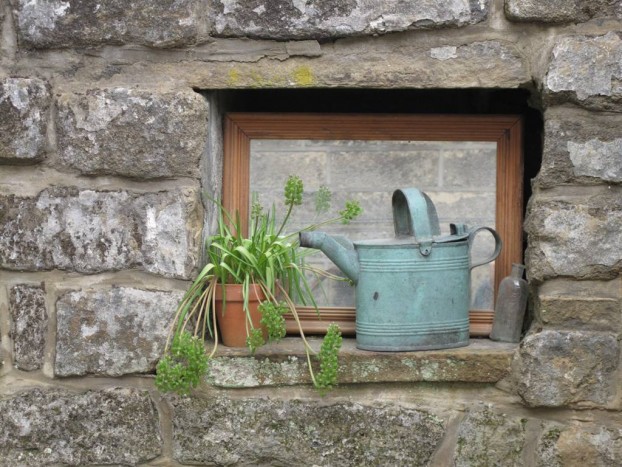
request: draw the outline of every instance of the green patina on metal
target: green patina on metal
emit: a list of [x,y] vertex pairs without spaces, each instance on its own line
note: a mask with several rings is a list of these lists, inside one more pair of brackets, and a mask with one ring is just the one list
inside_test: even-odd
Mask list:
[[[369,240],[352,243],[342,238],[336,239],[322,232],[301,232],[301,246],[321,249],[356,285],[356,331],[357,347],[364,350],[389,351],[427,350],[467,346],[469,341],[469,321],[468,316],[471,268],[493,261],[501,251],[501,241],[497,233],[489,227],[468,228],[463,224],[451,224],[451,235],[441,236],[436,208],[428,196],[416,188],[396,189],[392,198],[394,222],[396,237],[391,239]],[[496,241],[494,254],[482,261],[471,265],[469,252],[474,236],[482,230],[490,230]]]

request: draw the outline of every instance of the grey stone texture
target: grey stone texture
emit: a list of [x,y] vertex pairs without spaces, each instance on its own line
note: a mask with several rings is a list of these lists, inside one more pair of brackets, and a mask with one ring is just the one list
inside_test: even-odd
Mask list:
[[157,411],[147,392],[134,389],[115,388],[76,394],[65,390],[36,388],[25,390],[13,396],[4,397],[0,402],[0,457],[2,465],[9,466],[74,465],[108,464],[121,465],[134,465],[156,457],[162,453]]
[[470,411],[459,426],[454,454],[453,465],[457,467],[480,466],[499,466],[522,465],[522,452],[526,434],[525,424],[527,420],[496,413],[484,407],[484,409]]
[[525,229],[528,235],[528,244],[526,255],[528,277],[533,281],[540,282],[553,277],[562,276],[583,279],[612,279],[618,276],[622,270],[622,196],[622,192],[618,186],[603,187],[598,193],[576,194],[572,196],[560,196],[552,198],[534,197],[529,203]]
[[249,465],[341,465],[346,466],[397,465],[426,465],[445,433],[444,422],[427,411],[394,406],[369,406],[348,402],[321,403],[317,401],[252,398],[227,398],[220,395],[207,398],[171,398],[173,414],[173,458],[182,463],[220,465],[244,464]]
[[489,0],[480,1],[458,0],[440,3],[433,0],[418,0],[407,2],[396,0],[387,0],[380,2],[372,2],[360,0],[315,0],[304,2],[293,0],[209,0],[214,16],[213,36],[262,38],[283,40],[322,39],[388,33],[416,29],[427,29],[447,27],[460,27],[480,22],[488,16]]
[[[0,299],[1,353],[7,363],[0,370],[0,464],[8,466],[229,464],[246,465],[622,465],[620,337],[622,333],[622,166],[622,2],[618,0],[449,0],[308,0],[105,0],[0,0]],[[526,224],[528,273],[533,293],[533,327],[518,350],[482,348],[480,342],[455,350],[379,355],[353,350],[342,355],[341,386],[323,399],[311,392],[302,354],[262,349],[255,359],[223,351],[213,362],[210,378],[189,397],[158,396],[152,373],[181,292],[199,265],[204,212],[200,192],[220,192],[221,119],[208,120],[208,113],[247,106],[229,93],[215,93],[211,110],[196,89],[303,89],[512,89],[529,95],[530,116],[545,108],[544,159],[532,192]],[[381,172],[383,183],[424,181],[442,214],[442,223],[474,220],[495,201],[484,176],[482,148],[474,148],[467,158],[448,153],[409,169],[396,152]],[[346,184],[368,204],[366,219],[379,219],[381,236],[393,236],[389,197],[378,195],[374,153],[360,151],[359,164],[341,172]],[[308,189],[318,189],[327,158],[316,150],[312,164],[298,168],[313,180]],[[459,98],[455,107],[482,112],[505,104]],[[466,179],[471,183],[443,193],[433,183]],[[412,108],[436,111],[428,98],[412,101]],[[537,164],[536,145],[527,144],[526,160]],[[99,389],[121,384],[128,389]]]
[[585,465],[614,467],[620,465],[622,458],[622,430],[618,427],[611,427],[595,424],[573,425],[562,431],[553,429],[550,433],[551,441],[557,436],[556,442],[551,446],[550,451],[553,455],[550,457],[551,461],[545,467],[558,467],[574,465]]
[[536,451],[537,467],[554,467],[587,465],[594,466],[609,466],[614,467],[619,465],[622,458],[622,430],[616,426],[607,426],[596,423],[576,423],[572,425],[566,426],[555,423],[544,423],[544,429],[539,437]]
[[164,351],[165,342],[178,304],[183,296],[183,292],[170,292],[154,291],[123,287],[116,287],[106,290],[87,290],[67,293],[60,297],[56,304],[57,316],[57,329],[55,371],[56,376],[66,376],[92,374],[115,376],[133,373],[146,373],[154,370],[157,362]]
[[622,331],[622,278],[618,278],[610,281],[580,281],[561,279],[548,281],[538,288],[534,309],[537,320],[544,325],[568,329],[607,331],[618,332]]
[[538,436],[537,443],[535,450],[536,457],[536,461],[535,465],[538,467],[561,467],[562,465],[557,446],[558,441],[561,433],[564,428],[563,425],[552,423],[544,423],[540,435]]
[[204,2],[197,0],[134,1],[130,3],[123,0],[108,0],[104,2],[73,0],[46,0],[42,1],[12,0],[13,9],[19,44],[23,47],[38,48],[90,47],[106,44],[137,44],[159,48],[186,46],[196,44],[204,34],[207,27]]
[[45,292],[43,285],[37,286],[21,284],[10,287],[9,306],[11,323],[10,336],[13,342],[13,363],[17,369],[29,371],[42,368],[45,351],[46,335],[48,324],[48,314],[45,299]]
[[[339,355],[339,367],[338,380],[340,385],[363,383],[467,382],[472,383],[496,383],[508,375],[516,345],[472,338],[468,347],[420,352],[370,352],[356,349],[354,339],[348,339],[343,342]],[[216,356],[212,359],[206,381],[211,385],[227,388],[241,388],[311,384],[306,357],[301,339],[293,337],[257,349],[254,358],[249,358],[248,350],[219,346]],[[314,350],[319,350],[321,340],[311,337],[307,339]]]
[[0,196],[0,263],[5,269],[36,271],[56,269],[90,273],[134,268],[169,277],[190,278],[197,262],[201,226],[200,199],[196,189],[179,189],[167,192],[133,193],[124,190],[112,191],[98,191],[68,187],[45,189],[35,197]]
[[620,19],[622,16],[622,3],[618,0],[550,0],[546,1],[536,0],[505,0],[505,13],[507,18],[512,21],[544,23],[563,23],[572,22],[577,23],[587,21],[594,17],[614,17]]
[[7,77],[0,81],[0,164],[26,164],[40,161],[45,156],[46,148],[46,134],[49,117],[49,110],[51,99],[47,83],[42,80],[34,78]]
[[188,89],[182,91],[140,90],[121,88],[91,90],[84,93],[63,93],[56,100],[58,111],[57,123],[58,133],[59,159],[61,167],[72,169],[88,175],[102,175],[109,174],[139,178],[153,178],[186,176],[197,177],[200,157],[207,143],[207,101],[200,95]]
[[545,134],[542,167],[535,181],[539,187],[546,188],[571,183],[589,184],[608,183],[622,183],[622,160],[619,156],[622,151],[622,118],[614,114],[597,114],[581,111],[572,110],[562,107],[552,107],[545,112]]
[[607,406],[610,402],[616,387],[615,380],[619,357],[619,345],[615,333],[600,332],[543,330],[526,336],[521,345],[513,363],[513,376],[517,391],[527,405],[533,407],[557,407],[587,405]]
[[622,41],[618,33],[611,31],[604,35],[596,36],[573,36],[563,37],[559,39],[553,49],[548,71],[544,80],[545,99],[549,102],[560,102],[569,100],[590,108],[602,110],[620,111],[620,102],[622,98]]
[[[533,78],[526,55],[511,42],[495,37],[460,36],[455,33],[440,44],[436,42],[412,40],[409,34],[396,34],[384,39],[374,37],[336,41],[334,45],[323,45],[323,55],[313,60],[295,59],[286,60],[282,52],[270,53],[262,41],[248,41],[249,52],[241,56],[232,45],[230,62],[226,62],[218,47],[210,57],[210,68],[193,62],[189,65],[193,86],[210,89],[235,88],[414,88],[420,89],[499,88],[516,88],[532,82]],[[275,59],[261,60],[262,56]],[[236,44],[226,40],[225,44]],[[425,38],[430,33],[422,33]],[[222,46],[219,39],[217,46]]]

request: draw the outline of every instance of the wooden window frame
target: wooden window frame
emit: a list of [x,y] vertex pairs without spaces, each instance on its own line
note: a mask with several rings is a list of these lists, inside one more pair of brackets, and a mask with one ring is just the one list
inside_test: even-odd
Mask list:
[[[222,198],[224,207],[232,211],[238,210],[243,223],[248,221],[250,173],[250,148],[252,139],[313,140],[353,140],[434,141],[464,141],[495,142],[497,146],[496,209],[496,229],[503,241],[503,248],[495,263],[495,297],[499,281],[510,273],[512,263],[522,263],[523,164],[522,119],[519,115],[433,115],[411,114],[315,114],[283,113],[230,113],[225,116],[224,134],[223,185]],[[338,322],[344,334],[353,334],[355,329],[355,312],[353,308],[332,307],[321,308],[322,320],[318,319],[314,310],[307,307],[300,307],[299,313],[305,332],[312,333],[322,332],[330,322]],[[487,336],[491,329],[494,312],[490,310],[470,310],[470,329],[473,336]],[[288,332],[295,332],[296,326],[292,319],[288,319]]]

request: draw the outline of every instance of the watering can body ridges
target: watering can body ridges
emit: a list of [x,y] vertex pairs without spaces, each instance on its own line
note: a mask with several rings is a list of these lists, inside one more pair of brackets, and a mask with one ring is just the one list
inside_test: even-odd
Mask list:
[[[393,197],[393,212],[396,237],[391,239],[358,241],[353,243],[332,237],[322,232],[306,232],[300,235],[301,246],[321,249],[356,285],[356,344],[359,349],[378,351],[406,351],[440,349],[467,346],[469,338],[470,269],[489,262],[499,256],[501,241],[497,233],[489,227],[468,228],[463,224],[451,224],[451,235],[441,237],[436,210],[429,196],[415,188],[395,190]],[[483,230],[491,231],[496,243],[494,253],[488,258],[475,264],[471,264],[470,249],[474,235]]]

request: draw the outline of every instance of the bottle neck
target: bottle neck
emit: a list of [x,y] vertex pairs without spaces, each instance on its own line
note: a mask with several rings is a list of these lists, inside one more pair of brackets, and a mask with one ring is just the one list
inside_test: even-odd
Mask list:
[[512,265],[511,276],[520,279],[522,278],[526,267],[521,264],[517,264],[515,263]]

